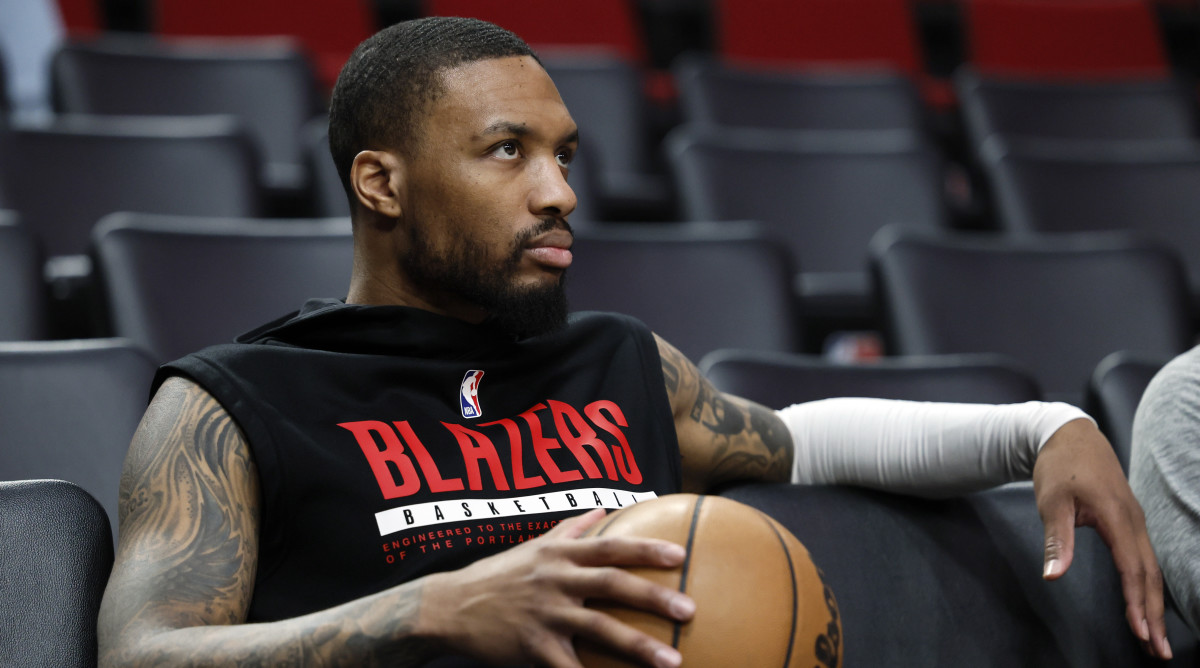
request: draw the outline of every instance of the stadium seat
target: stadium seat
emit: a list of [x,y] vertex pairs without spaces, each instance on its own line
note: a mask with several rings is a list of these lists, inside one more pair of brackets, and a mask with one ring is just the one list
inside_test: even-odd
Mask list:
[[953,105],[953,90],[947,83],[928,76],[919,30],[909,0],[718,0],[712,5],[716,34],[716,51],[722,59],[745,64],[777,67],[781,65],[847,72],[881,70],[897,72],[913,80],[920,87],[922,99],[939,110]]
[[735,347],[788,351],[797,349],[799,326],[790,290],[791,262],[781,245],[764,236],[760,225],[732,223],[712,224],[661,224],[585,226],[576,230],[575,257],[566,286],[571,310],[620,311],[636,317],[694,361],[716,348]]
[[0,481],[0,538],[5,546],[0,553],[0,618],[4,619],[4,633],[0,635],[0,663],[7,666],[54,666],[58,668],[94,668],[97,664],[97,615],[113,561],[113,548],[109,521],[99,503],[80,487],[60,480]]
[[964,67],[956,73],[955,79],[965,127],[973,146],[979,147],[990,136],[1042,139],[1126,140],[1166,140],[1189,141],[1199,139],[1195,105],[1187,86],[1178,80],[1156,79],[1114,81],[1077,80],[1073,81],[1053,81],[1010,79],[982,76]]
[[982,74],[1054,78],[1110,78],[1167,77],[1169,67],[1159,26],[1151,4],[1145,0],[1035,1],[1026,0],[973,0],[964,4],[966,40],[970,65]]
[[1085,407],[1090,415],[1094,417],[1114,447],[1124,470],[1128,473],[1134,415],[1146,387],[1154,376],[1171,358],[1165,356],[1144,354],[1128,351],[1118,351],[1107,356],[1100,361],[1090,378],[1085,399]]
[[309,120],[324,113],[324,102],[310,64],[297,42],[280,39],[198,40],[162,40],[147,36],[124,36],[69,43],[60,48],[53,63],[52,74],[59,110],[70,113],[140,116],[160,116],[229,114],[240,121],[256,142],[262,162],[261,176],[265,187],[285,203],[297,200],[307,204],[310,180],[302,155],[302,129]]
[[943,233],[888,227],[871,242],[871,263],[886,317],[889,347],[895,354],[914,355],[987,352],[1008,355],[1032,371],[1047,397],[1081,405],[1088,377],[1102,358],[1121,349],[1171,356],[1185,350],[1194,333],[1183,266],[1170,248],[1115,233],[1039,236],[1016,238]]
[[672,67],[679,95],[683,120],[688,123],[732,127],[807,130],[900,130],[923,131],[925,123],[920,101],[911,80],[904,76],[884,72],[853,74],[741,67],[709,57],[694,55],[677,59]]
[[823,357],[763,351],[723,349],[704,355],[698,367],[719,389],[778,410],[792,404],[837,397],[854,397],[968,403],[1018,403],[1041,399],[1041,393],[1031,373],[1009,358],[993,354],[969,354],[887,357],[869,363],[849,364],[833,362]]
[[148,401],[150,384],[157,366],[147,353],[124,339],[86,339],[53,341],[0,343],[0,422],[5,426],[0,436],[0,476],[10,480],[48,478],[67,480],[80,486],[101,503],[116,530],[119,483],[124,457]]
[[343,187],[329,149],[328,118],[323,116],[310,120],[301,133],[305,161],[312,178],[314,212],[317,217],[345,217],[351,215],[346,192]]
[[30,233],[21,225],[13,212],[0,210],[0,341],[13,340],[32,340],[44,338],[47,334],[47,293],[43,278],[43,259],[40,247]]
[[209,345],[232,341],[235,336],[298,309],[307,299],[315,297],[344,297],[349,285],[353,252],[349,219],[259,220],[116,214],[99,222],[94,235],[95,254],[114,334],[131,339],[152,353],[157,361],[166,362]]
[[379,29],[372,5],[368,0],[351,0],[336,2],[320,0],[256,0],[252,2],[237,0],[210,0],[200,3],[189,0],[150,0],[153,31],[165,36],[194,36],[198,37],[231,36],[243,37],[274,36],[294,37],[303,44],[314,64],[318,79],[326,91],[331,91],[341,69],[356,46]]
[[240,216],[260,215],[263,200],[256,179],[256,159],[250,140],[229,117],[166,118],[132,117],[88,117],[73,115],[48,124],[14,126],[0,131],[0,188],[4,191],[9,208],[15,209],[45,247],[49,257],[86,253],[91,228],[102,216],[117,211]]
[[928,500],[848,487],[760,484],[733,485],[720,495],[757,507],[784,525],[804,544],[836,599],[843,635],[841,665],[847,668],[877,666],[1073,668],[1176,666],[1194,666],[1197,639],[1186,627],[1168,627],[1176,659],[1165,664],[1144,654],[1125,619],[1121,580],[1106,544],[1092,529],[1075,531],[1074,559],[1066,576],[1052,583],[1042,579],[1045,534],[1030,484],[1016,484],[961,497]]
[[1200,167],[1200,147],[1172,141],[1152,142],[1101,142],[1001,141],[992,137],[982,148],[982,157],[991,185],[1000,228],[1015,233],[1068,232],[1106,230],[1131,230],[1173,247],[1182,257],[1188,269],[1193,288],[1200,288]]
[[[796,285],[805,318],[871,328],[876,313],[867,275],[866,252],[871,236],[889,222],[936,229],[948,225],[942,198],[940,159],[920,136],[908,131],[773,131],[684,126],[673,131],[666,143],[669,160],[675,174],[684,215],[691,220],[757,220],[766,223],[772,235],[785,243],[800,267]],[[820,350],[821,341],[805,346],[810,351]]]

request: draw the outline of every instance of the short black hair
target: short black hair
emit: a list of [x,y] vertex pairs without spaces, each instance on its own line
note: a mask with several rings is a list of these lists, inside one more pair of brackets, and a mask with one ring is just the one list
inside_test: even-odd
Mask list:
[[473,18],[449,17],[427,17],[397,23],[375,34],[357,47],[340,73],[332,95],[329,118],[329,145],[334,162],[353,211],[357,201],[350,184],[350,171],[354,158],[360,151],[389,149],[411,151],[418,133],[421,117],[426,108],[442,91],[439,74],[442,70],[481,60],[519,56],[537,57],[529,46],[517,35],[494,24]]

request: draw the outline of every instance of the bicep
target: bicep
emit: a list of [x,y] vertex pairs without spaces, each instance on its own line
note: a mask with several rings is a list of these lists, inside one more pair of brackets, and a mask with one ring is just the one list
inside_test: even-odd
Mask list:
[[258,479],[247,443],[234,421],[213,397],[191,381],[171,377],[160,387],[131,443],[120,483],[119,540],[114,567],[102,604],[100,619],[101,649],[137,632],[205,625],[239,623],[245,620],[257,565]]
[[790,476],[792,456],[791,438],[786,427],[771,409],[741,398],[718,391],[685,356],[667,342],[656,336],[667,390],[672,409],[682,458],[685,491],[702,492],[733,480],[787,481]]

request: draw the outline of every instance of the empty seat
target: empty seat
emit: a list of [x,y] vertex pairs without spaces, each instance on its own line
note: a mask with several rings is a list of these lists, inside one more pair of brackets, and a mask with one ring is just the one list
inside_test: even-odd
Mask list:
[[372,3],[367,0],[351,0],[336,2],[321,0],[257,0],[248,3],[241,0],[209,0],[201,4],[188,0],[153,0],[148,2],[154,31],[165,36],[282,36],[293,37],[302,43],[314,63],[318,77],[326,90],[331,90],[342,67],[358,44],[373,34],[378,27]]
[[17,217],[14,213],[0,210],[0,340],[30,340],[44,338],[47,334],[47,295],[42,276],[43,260],[40,247],[29,231],[19,224]]
[[694,361],[709,351],[726,347],[795,350],[799,343],[796,313],[790,291],[791,261],[782,247],[765,236],[758,225],[734,224],[661,224],[645,225],[609,225],[576,229],[575,259],[566,284],[571,310],[620,311],[636,317]]
[[209,345],[229,342],[237,335],[299,308],[308,298],[344,296],[348,290],[353,254],[353,242],[349,219],[293,220],[220,219],[121,214],[105,218],[96,228],[94,240],[96,262],[102,278],[114,333],[140,343],[162,363]]
[[171,118],[92,117],[70,116],[46,125],[23,125],[0,130],[0,183],[10,207],[20,212],[22,219],[45,245],[48,256],[86,253],[91,227],[105,214],[122,211],[207,215],[254,216],[262,211],[262,195],[256,180],[256,158],[250,141],[230,117]]
[[59,106],[64,112],[113,115],[192,115],[229,114],[240,120],[257,143],[263,163],[262,180],[273,191],[295,199],[307,193],[309,178],[302,156],[302,128],[313,117],[323,113],[324,104],[310,64],[297,43],[278,39],[160,41],[151,37],[125,36],[64,44],[55,57],[52,73]]
[[305,159],[312,179],[314,213],[319,217],[345,217],[350,215],[349,201],[330,151],[328,129],[328,118],[323,116],[310,120],[302,132]]
[[[789,529],[806,547],[837,603],[843,635],[841,666],[883,666],[1075,668],[1160,666],[1164,663],[1146,656],[1125,620],[1121,580],[1105,542],[1094,531],[1076,530],[1073,561],[1067,575],[1053,583],[1042,580],[1045,535],[1030,485],[1012,485],[972,495],[941,500],[928,500],[838,486],[800,486],[784,484],[752,484],[723,489],[721,495],[759,508]],[[1196,635],[1176,627],[1170,637],[1177,659],[1166,665],[1194,666]]]
[[685,127],[674,130],[667,140],[668,155],[677,180],[682,209],[689,220],[757,220],[765,222],[772,235],[787,244],[801,271],[796,286],[806,317],[871,321],[874,311],[867,273],[866,249],[873,234],[887,223],[902,223],[919,227],[939,228],[947,225],[941,190],[941,168],[938,156],[917,134],[907,131],[824,132],[743,130]]
[[888,325],[889,346],[894,353],[909,355],[992,352],[1008,355],[1032,371],[1048,398],[1066,400],[1080,406],[1089,375],[1103,357],[1118,350],[1134,350],[1163,355],[1179,354],[1194,336],[1185,278],[1179,258],[1168,248],[1117,234],[1065,235],[1018,238],[947,234],[891,228],[882,231],[872,243],[872,263]]
[[5,426],[0,436],[0,480],[51,478],[73,481],[97,499],[106,510],[115,530],[118,506],[118,488],[125,454],[146,406],[156,365],[146,352],[125,340],[105,339],[0,343],[0,422]]
[[1150,3],[1145,0],[1091,0],[1084,2],[1044,2],[1025,0],[974,0],[964,5],[964,24],[970,64],[982,73],[1031,77],[1078,78],[1165,77],[1168,72],[1168,63],[1157,19]]
[[672,66],[678,91],[684,122],[732,127],[749,127],[770,129],[863,130],[904,129],[921,132],[925,123],[919,98],[911,80],[905,76],[889,73],[838,73],[741,67],[712,58],[691,56],[678,59]]
[[1005,142],[992,139],[985,143],[982,154],[992,186],[1000,226],[1014,232],[1063,232],[1109,230],[1133,230],[1175,248],[1187,264],[1193,286],[1200,286],[1200,176],[1200,147],[1174,142]]
[[1197,138],[1197,119],[1187,86],[1176,80],[1156,79],[1114,81],[1077,80],[1073,81],[1046,81],[984,77],[964,68],[956,74],[956,83],[966,129],[975,146],[993,135],[1046,139],[1144,140],[1193,140]]
[[0,662],[7,666],[52,666],[64,668],[94,668],[97,664],[97,616],[114,557],[109,520],[96,500],[80,487],[60,480],[0,481],[0,554],[0,615],[4,620],[4,633],[0,635]]
[[1132,439],[1133,421],[1138,405],[1147,386],[1154,376],[1171,358],[1128,351],[1117,351],[1102,359],[1089,379],[1085,401],[1087,410],[1096,420],[1113,445],[1124,470],[1128,473]]
[[969,403],[1017,403],[1041,399],[1041,393],[1032,375],[1011,359],[996,354],[968,354],[898,357],[887,357],[870,363],[856,364],[836,363],[822,357],[773,352],[724,349],[709,353],[699,363],[700,369],[718,389],[746,398],[775,409],[798,403],[836,397],[852,397]]

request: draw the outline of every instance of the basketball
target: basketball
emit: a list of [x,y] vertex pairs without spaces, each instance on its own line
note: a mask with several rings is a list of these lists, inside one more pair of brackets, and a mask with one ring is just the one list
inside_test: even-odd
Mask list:
[[[676,569],[630,568],[630,572],[684,592],[697,602],[693,620],[683,625],[651,613],[600,600],[588,600],[587,606],[602,611],[675,647],[682,653],[684,668],[720,667],[840,667],[841,627],[835,598],[804,546],[788,530],[763,513],[747,505],[724,497],[675,493],[615,511],[589,529],[586,535],[645,537],[664,539],[684,546],[688,553],[682,566]],[[580,661],[588,668],[628,667],[638,665],[584,640],[575,641]]]

